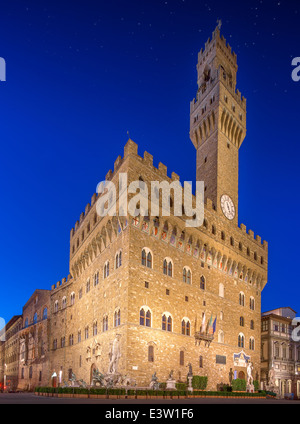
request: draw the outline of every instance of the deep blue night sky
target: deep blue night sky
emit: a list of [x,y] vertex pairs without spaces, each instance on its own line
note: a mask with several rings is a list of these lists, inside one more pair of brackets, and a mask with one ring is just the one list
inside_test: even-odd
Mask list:
[[299,125],[300,83],[292,82],[292,58],[300,55],[300,2],[285,0],[245,0],[241,2],[204,0],[74,1],[27,1],[0,1],[0,56],[7,61],[7,82],[0,82],[1,174],[1,282],[0,315],[7,321],[15,314],[22,313],[22,307],[36,288],[50,289],[52,284],[68,275],[69,245],[70,231],[96,189],[96,184],[104,178],[127,141],[127,130],[138,145],[140,155],[146,150],[154,156],[154,165],[161,161],[168,166],[168,175],[174,170],[183,180],[195,180],[195,150],[189,138],[189,103],[195,96],[197,88],[196,73],[197,54],[213,31],[218,18],[222,19],[222,32],[238,56],[238,88],[247,99],[247,135],[240,150],[240,188],[239,221],[269,242],[269,279],[262,296],[262,311],[288,305],[300,313],[300,303],[298,295],[299,231]]

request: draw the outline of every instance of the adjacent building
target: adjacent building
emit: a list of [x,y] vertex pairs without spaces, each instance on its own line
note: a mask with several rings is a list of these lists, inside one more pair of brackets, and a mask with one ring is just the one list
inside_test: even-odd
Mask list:
[[261,381],[265,387],[268,383],[270,370],[273,369],[274,372],[275,384],[281,397],[291,393],[300,398],[300,326],[298,331],[297,327],[300,323],[300,317],[298,322],[295,311],[289,307],[283,307],[262,313],[261,324]]

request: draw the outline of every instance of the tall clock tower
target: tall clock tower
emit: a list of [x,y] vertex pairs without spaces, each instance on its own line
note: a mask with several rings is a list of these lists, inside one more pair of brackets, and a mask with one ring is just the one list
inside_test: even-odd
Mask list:
[[238,175],[239,149],[246,135],[246,100],[236,88],[237,61],[236,55],[231,49],[217,27],[203,49],[198,53],[197,76],[198,89],[196,98],[190,103],[190,137],[197,151],[197,169],[196,176],[198,181],[204,181],[205,193],[205,199],[211,199],[215,209],[233,223],[238,224]]

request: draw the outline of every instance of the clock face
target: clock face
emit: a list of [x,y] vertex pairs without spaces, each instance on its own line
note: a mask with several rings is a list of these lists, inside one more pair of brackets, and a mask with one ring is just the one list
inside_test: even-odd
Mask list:
[[230,220],[234,219],[235,215],[235,208],[232,199],[227,195],[222,195],[221,198],[221,207],[224,214],[226,218]]

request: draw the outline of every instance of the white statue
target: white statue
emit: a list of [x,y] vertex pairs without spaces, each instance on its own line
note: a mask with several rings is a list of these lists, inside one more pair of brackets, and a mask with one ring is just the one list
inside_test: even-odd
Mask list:
[[268,385],[274,387],[275,385],[275,371],[273,366],[269,371],[268,376]]
[[117,371],[119,359],[121,357],[120,346],[119,339],[120,341],[120,334],[117,334],[115,337],[114,341],[112,342],[109,355],[110,361],[109,363],[108,374],[113,374],[117,373]]
[[253,380],[252,373],[253,367],[251,362],[250,361],[247,367],[247,374],[248,378],[247,379],[247,383],[249,386],[253,384]]

